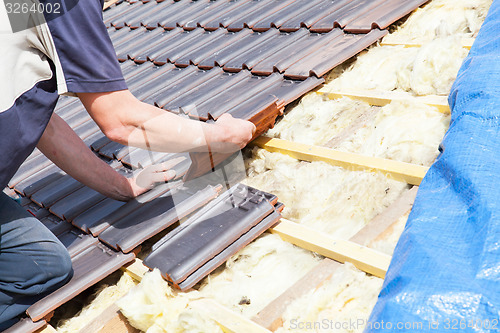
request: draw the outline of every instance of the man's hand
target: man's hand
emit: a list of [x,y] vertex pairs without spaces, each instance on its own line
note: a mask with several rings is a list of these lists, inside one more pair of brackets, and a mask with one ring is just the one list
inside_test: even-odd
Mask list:
[[127,201],[148,190],[150,188],[142,188],[137,185],[135,178],[127,178],[117,172],[107,164],[94,155],[91,151],[67,124],[64,120],[54,113],[37,146],[41,151],[59,167],[68,174],[77,180],[91,188],[107,196],[117,200]]
[[212,151],[223,152],[233,152],[245,147],[252,138],[256,130],[256,128],[254,124],[248,121],[234,118],[229,114],[222,114],[214,124],[217,130],[223,138],[218,142],[216,142],[210,147]]

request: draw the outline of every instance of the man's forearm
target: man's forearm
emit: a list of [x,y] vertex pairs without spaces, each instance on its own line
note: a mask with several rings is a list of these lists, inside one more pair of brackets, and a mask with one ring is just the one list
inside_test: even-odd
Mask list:
[[108,165],[93,154],[90,150],[66,123],[66,122],[54,113],[49,123],[37,146],[42,152],[60,168],[77,180],[81,182],[106,196],[119,200],[129,200],[135,196],[134,190],[127,179],[118,173]]
[[[223,134],[213,130],[211,125],[181,117],[142,102],[138,102],[133,108],[134,112],[142,116],[133,118],[126,116],[127,109],[123,113],[123,122],[127,127],[122,127],[123,133],[117,137],[125,139],[122,143],[131,146],[138,147],[154,151],[173,152],[200,151],[206,150],[207,145],[215,145],[219,142],[224,142]],[[126,119],[129,119],[128,124]]]
[[214,124],[209,124],[184,118],[139,101],[127,90],[107,93],[84,93],[78,94],[83,103],[90,114],[109,138],[120,143],[155,151],[172,152],[197,151],[206,151],[208,145],[212,151],[234,151],[244,146],[252,136],[252,130],[256,129],[250,122],[234,119],[226,114]]

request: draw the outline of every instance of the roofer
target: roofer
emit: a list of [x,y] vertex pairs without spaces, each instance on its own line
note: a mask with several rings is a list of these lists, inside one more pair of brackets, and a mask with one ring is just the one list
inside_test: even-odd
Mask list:
[[[212,125],[182,118],[139,101],[128,91],[102,18],[103,1],[53,0],[39,1],[50,6],[30,8],[29,21],[21,17],[20,22],[33,27],[14,33],[18,18],[15,5],[33,1],[0,1],[0,44],[2,56],[0,67],[0,190],[4,188],[19,167],[36,146],[59,167],[77,180],[107,196],[119,200],[128,200],[147,190],[138,186],[134,178],[125,178],[94,155],[63,119],[53,113],[59,94],[78,96],[90,115],[107,137],[114,141],[142,148],[171,152],[201,150],[208,144],[214,152],[232,150],[245,146],[252,136],[255,126],[249,122],[223,115]],[[31,304],[68,281],[72,275],[71,261],[65,248],[51,232],[19,205],[2,192],[0,196],[0,330],[10,326]],[[164,169],[160,179],[171,179],[174,175]],[[46,20],[40,17],[41,9]]]

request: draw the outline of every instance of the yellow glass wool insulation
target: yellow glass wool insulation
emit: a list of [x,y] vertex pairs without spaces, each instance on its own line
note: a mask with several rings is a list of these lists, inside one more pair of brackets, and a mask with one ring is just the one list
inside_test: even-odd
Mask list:
[[222,333],[221,328],[213,320],[202,315],[189,307],[189,302],[200,297],[193,292],[185,293],[173,290],[161,276],[160,271],[156,269],[151,272],[145,274],[141,282],[136,287],[132,288],[128,294],[116,302],[122,313],[128,320],[131,325],[140,330],[149,333],[201,333],[205,332]]
[[369,110],[371,106],[365,103],[345,98],[334,100],[330,100],[314,92],[306,95],[302,98],[299,104],[295,106],[276,124],[274,128],[268,131],[266,135],[301,143],[315,145],[323,145],[340,133],[354,122],[360,115]]
[[454,37],[447,37],[437,39],[425,44],[421,47],[387,46],[381,46],[373,47],[359,55],[356,61],[341,75],[324,86],[323,91],[360,90],[358,89],[383,91],[402,90],[418,95],[427,95],[431,94],[444,95],[448,94],[455,79],[462,62],[467,54],[468,50],[462,47],[460,38]]
[[62,333],[71,333],[78,332],[88,324],[116,301],[126,294],[135,284],[134,280],[127,274],[122,274],[119,280],[116,284],[108,286],[107,285],[103,286],[101,290],[96,293],[96,296],[93,301],[82,309],[78,315],[59,324],[57,328],[57,332]]
[[282,240],[278,235],[265,233],[229,259],[226,264],[203,280],[198,291],[204,296],[214,299],[221,304],[249,318],[255,315],[273,300],[284,292],[314,267],[318,264],[321,258],[313,253],[302,249]]
[[439,154],[438,147],[449,125],[450,116],[439,112],[433,107],[421,103],[401,102],[393,102],[381,108],[376,117],[374,122],[360,129],[350,137],[339,144],[335,149],[371,156],[395,160],[420,165],[430,166]]
[[295,159],[279,153],[272,153],[254,147],[252,159],[247,160],[247,169],[250,176],[243,182],[249,185],[274,194],[285,204],[284,217],[330,235],[336,238],[347,239],[352,236],[399,197],[408,187],[406,183],[393,180],[379,173],[360,171],[351,171],[322,162],[301,162]]
[[394,37],[403,38],[408,41],[417,40],[430,40],[435,38],[451,36],[470,37],[475,36],[479,30],[485,18],[492,1],[493,0],[432,0],[425,6],[414,11],[405,23],[400,26],[396,31],[386,37],[387,42]]
[[293,301],[287,308],[282,316],[283,324],[276,332],[282,333],[287,332],[362,332],[371,311],[376,302],[383,280],[379,278],[368,275],[357,269],[351,263],[345,263],[332,276],[316,289]]

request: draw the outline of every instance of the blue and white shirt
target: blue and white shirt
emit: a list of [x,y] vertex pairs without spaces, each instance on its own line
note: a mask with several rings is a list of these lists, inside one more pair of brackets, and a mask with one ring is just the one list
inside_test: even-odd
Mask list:
[[[106,92],[127,89],[113,47],[102,19],[103,0],[39,0],[24,0],[24,2],[36,4],[54,2],[61,4],[63,14],[49,17],[45,12],[42,16],[34,14],[29,18],[36,22],[34,27],[13,33],[7,13],[13,9],[0,0],[0,178],[0,190],[4,188],[22,163],[35,148],[52,114],[59,95],[71,95],[84,92]],[[72,8],[65,8],[65,4],[70,3]]]

